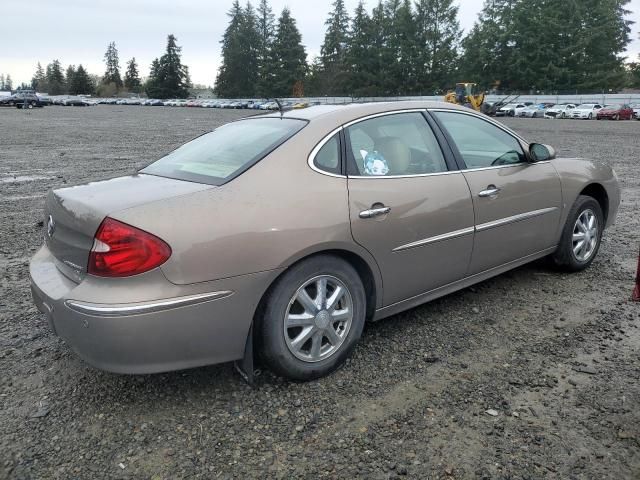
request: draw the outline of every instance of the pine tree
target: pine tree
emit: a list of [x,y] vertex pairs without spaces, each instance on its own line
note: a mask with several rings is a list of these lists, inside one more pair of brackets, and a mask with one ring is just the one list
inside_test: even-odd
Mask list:
[[124,87],[130,92],[139,93],[141,89],[141,82],[135,57],[133,57],[127,64],[127,69],[125,73],[124,82]]
[[4,74],[0,74],[0,91],[4,91],[5,89],[5,79]]
[[168,35],[165,54],[152,62],[150,76],[145,88],[148,96],[151,98],[165,99],[170,98],[186,98],[188,95],[188,90],[191,86],[188,69],[181,61],[181,47],[178,46],[176,37],[172,34]]
[[461,31],[458,19],[458,7],[453,4],[453,0],[419,0],[416,5],[416,18],[418,55],[417,70],[419,91],[431,93],[451,87],[456,83],[455,75],[459,61],[458,56],[458,50]]
[[74,65],[69,65],[66,70],[65,77],[65,90],[67,94],[71,94],[72,86],[74,79],[75,73],[75,69]]
[[37,64],[36,71],[32,79],[32,87],[37,91],[46,92],[47,90],[46,80],[45,73],[39,61]]
[[107,50],[104,56],[104,60],[106,65],[106,70],[102,80],[104,84],[114,83],[117,89],[122,88],[123,84],[120,72],[118,52],[115,42],[111,42],[108,46]]
[[4,89],[8,91],[14,90],[13,89],[13,82],[10,75],[11,74],[7,74],[4,81]]
[[273,44],[273,60],[276,68],[274,73],[273,84],[273,95],[279,97],[287,97],[292,96],[294,87],[297,82],[304,82],[307,71],[306,54],[305,49],[301,42],[301,35],[298,29],[289,9],[285,7],[282,12],[278,22],[276,35]]
[[376,94],[374,83],[377,76],[376,67],[377,63],[375,57],[372,53],[373,47],[373,31],[374,27],[364,5],[363,0],[361,0],[355,10],[352,20],[349,32],[349,42],[345,56],[345,60],[346,68],[351,72],[348,80],[347,89],[351,95],[358,96],[371,96]]
[[246,97],[254,96],[260,79],[260,57],[261,39],[259,29],[259,20],[254,9],[248,2],[244,10],[236,0],[228,14],[230,21],[222,40],[222,61],[216,81],[215,90],[218,96],[229,98]]
[[88,73],[80,63],[74,74],[71,81],[67,78],[70,93],[76,95],[83,95],[94,94],[95,86],[93,82]]
[[344,0],[335,0],[332,5],[333,8],[325,22],[327,28],[321,50],[320,61],[322,68],[320,73],[322,86],[325,94],[334,95],[345,93],[344,89],[348,83],[348,77],[349,71],[345,69],[345,59],[349,41],[349,17],[344,4]]
[[257,10],[257,30],[259,39],[258,52],[258,84],[256,90],[256,95],[264,97],[268,97],[272,87],[273,70],[272,57],[272,45],[275,34],[275,17],[267,0],[260,0]]
[[64,93],[65,87],[65,79],[60,62],[57,59],[52,61],[52,63],[48,64],[46,68],[46,80],[48,87],[48,93],[51,95],[60,95]]
[[370,86],[372,96],[379,96],[387,94],[386,88],[387,84],[386,79],[390,73],[389,65],[395,61],[392,55],[389,55],[388,41],[389,21],[382,0],[379,0],[377,6],[373,8],[370,21],[371,29],[371,42],[369,51],[372,76]]

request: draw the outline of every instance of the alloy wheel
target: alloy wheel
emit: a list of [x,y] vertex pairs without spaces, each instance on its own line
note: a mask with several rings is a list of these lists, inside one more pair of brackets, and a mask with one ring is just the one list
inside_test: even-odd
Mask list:
[[345,341],[353,322],[354,307],[351,294],[345,284],[336,277],[328,275],[321,275],[308,280],[298,289],[290,300],[284,318],[284,336],[287,347],[296,358],[306,362],[317,362],[328,358],[337,352]]
[[599,239],[598,220],[595,214],[590,208],[582,212],[578,217],[574,225],[572,240],[572,249],[574,257],[580,262],[585,262],[589,260],[594,253],[597,247]]

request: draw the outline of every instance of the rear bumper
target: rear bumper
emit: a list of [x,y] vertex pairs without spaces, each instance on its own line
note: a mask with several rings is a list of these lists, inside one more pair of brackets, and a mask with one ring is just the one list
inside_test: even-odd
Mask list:
[[[100,369],[120,373],[137,374],[162,372],[236,360],[242,357],[247,334],[257,305],[263,293],[277,273],[273,271],[187,286],[176,286],[169,283],[159,270],[129,282],[90,278],[79,284],[72,282],[57,269],[52,256],[45,246],[35,255],[30,264],[31,290],[37,308],[45,314],[53,331],[59,336],[86,362]],[[171,296],[131,303],[133,289],[138,282],[141,297],[146,296],[152,282],[165,282],[154,290],[162,292],[172,291]],[[112,300],[119,297],[121,287],[123,302],[105,304],[95,301],[101,296]]]

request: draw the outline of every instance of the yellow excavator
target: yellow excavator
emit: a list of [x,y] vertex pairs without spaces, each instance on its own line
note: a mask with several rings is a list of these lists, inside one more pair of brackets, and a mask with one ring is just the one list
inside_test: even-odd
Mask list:
[[456,84],[455,91],[448,92],[445,96],[445,102],[466,106],[480,112],[485,98],[485,94],[479,91],[478,85],[474,83],[461,82]]

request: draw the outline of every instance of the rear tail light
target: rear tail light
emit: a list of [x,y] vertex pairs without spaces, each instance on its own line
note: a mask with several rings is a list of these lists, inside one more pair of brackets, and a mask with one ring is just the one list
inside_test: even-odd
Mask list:
[[124,277],[144,273],[161,265],[171,256],[171,250],[168,244],[159,238],[149,233],[108,217],[103,220],[95,235],[93,246],[90,253],[88,265],[88,274],[104,277]]

